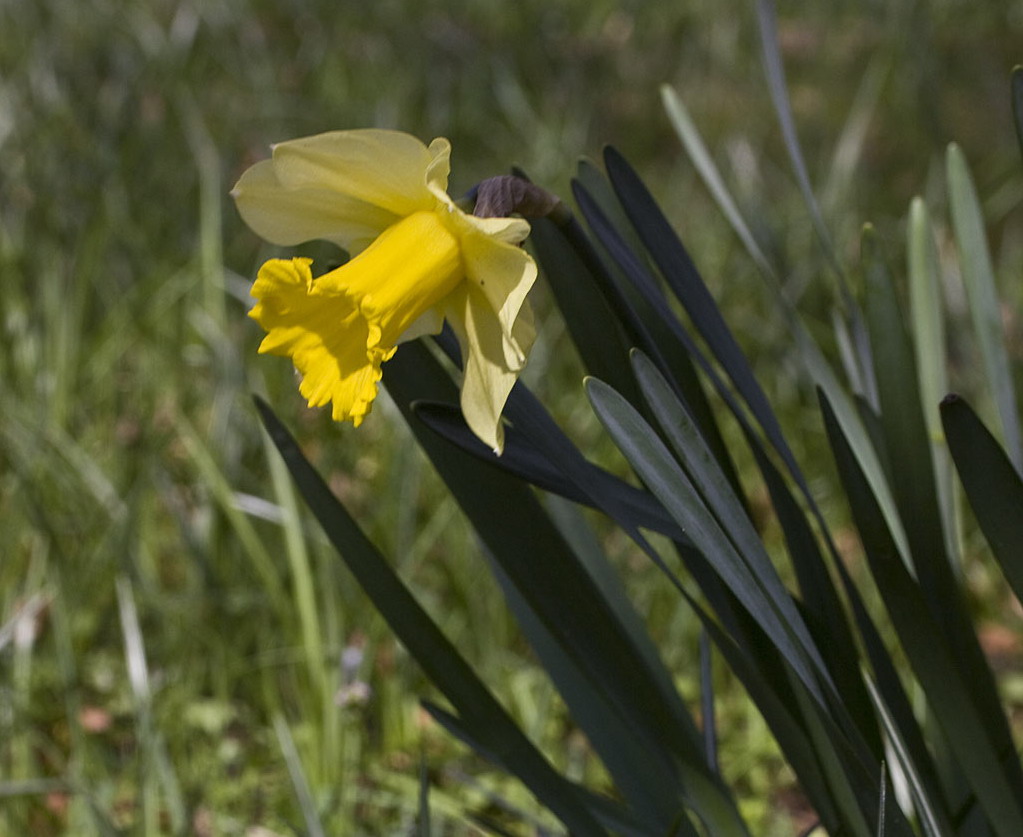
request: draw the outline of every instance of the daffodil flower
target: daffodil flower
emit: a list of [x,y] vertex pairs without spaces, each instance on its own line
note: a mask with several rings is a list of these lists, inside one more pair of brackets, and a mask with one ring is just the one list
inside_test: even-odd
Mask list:
[[519,245],[528,236],[530,225],[521,218],[482,218],[464,213],[446,193],[450,150],[449,141],[438,137],[428,146],[406,133],[380,130],[353,130],[327,133],[274,145],[271,158],[247,169],[232,192],[243,220],[260,236],[276,244],[288,246],[323,238],[345,248],[353,257],[341,267],[314,278],[309,258],[272,259],[261,267],[251,293],[259,301],[249,313],[267,332],[258,351],[289,356],[302,377],[300,391],[311,407],[332,403],[333,419],[359,425],[372,406],[382,374],[381,366],[404,340],[439,331],[447,319],[461,343],[464,367],[460,403],[472,432],[499,454],[504,446],[500,414],[535,337],[526,296],[538,274],[534,262]]

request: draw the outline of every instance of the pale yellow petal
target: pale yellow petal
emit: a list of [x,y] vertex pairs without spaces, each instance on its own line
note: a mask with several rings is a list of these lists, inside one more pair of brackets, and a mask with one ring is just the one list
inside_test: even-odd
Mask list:
[[528,237],[530,230],[529,222],[522,218],[500,217],[481,218],[471,215],[464,215],[465,221],[481,233],[488,237],[511,244],[519,244]]
[[511,366],[521,366],[525,358],[513,337],[513,327],[525,302],[528,293],[537,278],[537,268],[532,258],[520,247],[492,239],[474,231],[462,236],[462,254],[467,280],[481,292],[489,304],[505,337],[506,362]]
[[501,423],[501,413],[522,365],[511,367],[506,363],[505,336],[488,302],[473,285],[465,285],[449,298],[448,319],[458,337],[462,349],[464,370],[460,401],[464,417],[472,432],[499,455],[503,451],[504,435]]
[[398,215],[358,199],[319,188],[286,189],[278,178],[272,161],[266,160],[254,165],[244,173],[232,191],[239,212],[246,224],[262,238],[275,244],[291,246],[315,239],[322,239],[333,242],[352,253],[359,252],[383,230],[395,222]]
[[359,200],[399,216],[406,216],[418,210],[434,208],[436,200],[428,184],[446,188],[447,169],[450,147],[446,141],[436,142],[429,148],[416,138],[403,132],[371,129],[331,132],[280,143],[273,148],[273,162],[276,177],[287,190],[318,189]]
[[446,197],[446,192],[450,168],[450,157],[451,149],[449,141],[444,137],[434,138],[429,147],[428,151],[431,157],[431,161],[427,168],[426,177],[428,187],[441,193]]

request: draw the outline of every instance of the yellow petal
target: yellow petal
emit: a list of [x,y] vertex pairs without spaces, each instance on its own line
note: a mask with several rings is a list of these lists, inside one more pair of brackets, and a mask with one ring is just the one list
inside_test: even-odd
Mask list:
[[283,187],[290,190],[314,189],[327,191],[365,202],[400,217],[435,207],[436,199],[429,187],[446,189],[450,146],[446,140],[437,139],[429,148],[415,137],[401,132],[370,129],[331,132],[277,144],[273,150],[274,171]]
[[319,188],[287,189],[279,181],[272,161],[266,160],[254,165],[244,173],[232,191],[240,214],[248,226],[266,241],[285,246],[291,246],[314,239],[322,239],[334,242],[351,253],[357,253],[370,243],[379,233],[398,220],[395,214],[358,199]]
[[259,301],[249,314],[268,332],[259,348],[260,352],[289,356],[302,376],[300,391],[312,408],[333,402],[332,416],[336,421],[351,420],[357,426],[370,409],[381,377],[380,364],[391,356],[394,350],[367,349],[368,327],[348,296],[312,279],[309,259],[275,260],[267,261],[260,271],[251,292]]
[[[459,288],[449,299],[447,315],[462,348],[464,370],[460,401],[463,414],[470,429],[498,455],[503,451],[504,435],[501,423],[501,412],[523,364],[511,365],[507,363],[505,346],[507,338],[489,303],[475,285],[467,283]],[[531,314],[523,314],[515,329],[517,338],[532,342]]]
[[463,236],[462,245],[466,276],[483,295],[496,316],[499,326],[505,337],[504,348],[508,367],[521,368],[526,359],[513,337],[513,329],[528,293],[537,278],[537,268],[531,257],[520,247],[487,237],[474,230]]
[[530,232],[530,225],[524,218],[496,217],[481,218],[471,215],[464,215],[466,222],[487,237],[511,244],[519,244],[527,238]]

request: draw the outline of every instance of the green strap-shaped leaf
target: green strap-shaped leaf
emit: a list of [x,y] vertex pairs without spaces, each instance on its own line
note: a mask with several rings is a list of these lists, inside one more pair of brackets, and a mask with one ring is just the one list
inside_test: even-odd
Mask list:
[[910,311],[922,407],[932,449],[936,484],[942,519],[945,523],[946,547],[950,557],[957,556],[959,520],[952,485],[952,469],[942,431],[938,404],[948,391],[945,327],[941,302],[943,298],[937,248],[927,207],[923,200],[917,196],[911,204],[907,234],[907,270],[909,281]]
[[826,431],[868,562],[894,628],[930,706],[991,825],[1001,837],[1023,834],[1023,783],[1019,779],[1019,760],[1003,713],[994,718],[976,705],[974,674],[960,665],[948,642],[941,615],[933,613],[919,586],[901,561],[880,509],[826,396],[819,392]]
[[756,560],[740,554],[691,481],[677,464],[657,434],[643,419],[637,410],[606,384],[590,377],[586,382],[587,392],[598,417],[651,492],[660,500],[769,637],[812,695],[823,705],[822,682],[827,683],[828,677],[789,595],[780,587],[772,566],[769,572]]
[[1005,343],[995,278],[986,237],[984,220],[976,190],[963,151],[954,143],[948,147],[946,162],[951,214],[975,337],[979,346],[988,386],[995,403],[1005,446],[1010,459],[1018,470],[1023,471],[1023,450],[1014,384]]
[[627,359],[627,351],[631,343],[618,315],[613,311],[593,272],[592,264],[588,264],[554,223],[546,219],[537,219],[531,222],[530,244],[547,278],[570,335],[586,370],[591,374],[613,381],[628,393],[630,386],[636,395]]
[[[651,356],[683,397],[737,493],[741,494],[741,485],[730,453],[724,441],[696,370],[702,371],[740,422],[748,420],[736,398],[672,311],[658,283],[636,251],[631,248],[624,233],[615,226],[585,189],[576,184],[574,194],[597,239],[612,257],[621,272],[625,291],[654,341],[647,346],[636,344],[642,350],[653,347],[655,353]],[[650,198],[649,205],[652,209],[650,221],[659,217],[664,225],[668,224]],[[610,166],[614,169],[617,152],[608,147],[606,154]],[[650,224],[637,221],[634,229],[649,228]],[[643,403],[629,399],[634,405]]]
[[[833,689],[826,667],[800,614],[777,572],[743,505],[738,498],[685,407],[679,402],[666,381],[642,353],[633,351],[632,362],[642,391],[684,470],[710,512],[718,522],[721,530],[733,545],[738,556],[743,560],[818,670],[819,677]],[[710,558],[714,555],[703,549],[706,544],[696,543]]]
[[945,549],[942,519],[934,485],[934,474],[928,430],[923,415],[916,365],[902,313],[887,266],[879,250],[876,233],[867,225],[862,236],[862,256],[865,279],[865,305],[878,383],[882,439],[878,441],[882,455],[887,458],[893,491],[907,532],[912,562],[923,586],[939,608],[959,598]]
[[914,568],[925,601],[945,637],[958,668],[970,677],[971,695],[993,738],[1009,734],[994,680],[979,645],[945,547],[943,524],[935,488],[930,445],[921,407],[914,360],[891,280],[869,228],[863,236],[867,294],[866,308],[877,366],[876,371],[882,412],[880,418],[890,463],[893,490],[905,524]]
[[965,400],[955,395],[948,395],[941,404],[941,417],[952,456],[974,515],[1017,598],[1023,599],[1023,481],[997,441]]
[[[505,427],[505,444],[503,453],[498,456],[470,430],[460,409],[452,405],[418,401],[412,406],[416,417],[432,430],[453,444],[491,466],[554,494],[608,512],[607,508],[599,503],[601,497],[613,496],[616,505],[629,525],[656,531],[673,540],[686,541],[685,536],[659,503],[650,494],[580,457],[578,461],[580,470],[585,472],[580,482],[585,489],[568,477],[548,454],[538,448],[517,425]],[[556,435],[569,442],[548,414],[542,432]],[[510,417],[517,400],[513,394],[513,402],[506,414]],[[543,410],[543,406],[533,400],[538,410]]]
[[809,522],[785,482],[780,472],[755,440],[749,440],[749,444],[762,474],[786,542],[802,595],[802,609],[806,616],[808,627],[835,683],[842,705],[856,724],[859,734],[876,758],[881,758],[882,746],[877,724],[867,693],[857,669],[849,663],[857,657],[856,643],[843,605],[828,570]]
[[1023,67],[1018,65],[1013,68],[1011,75],[1011,92],[1012,106],[1015,128],[1022,155],[1023,153]]

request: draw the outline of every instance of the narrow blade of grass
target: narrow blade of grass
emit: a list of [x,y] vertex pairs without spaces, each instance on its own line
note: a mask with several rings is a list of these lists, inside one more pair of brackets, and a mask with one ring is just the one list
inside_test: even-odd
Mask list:
[[274,715],[273,725],[300,807],[308,834],[312,837],[325,837],[326,833],[323,828],[304,769],[287,721],[281,715]]
[[1015,129],[1021,152],[1023,155],[1023,67],[1018,65],[1013,68],[1011,75],[1011,95]]
[[845,275],[837,257],[835,248],[814,193],[799,142],[788,94],[780,47],[778,42],[775,6],[773,0],[757,0],[756,8],[765,76],[769,91],[782,134],[785,147],[790,159],[804,201],[809,211],[814,228],[826,258],[839,279],[839,288],[844,302],[852,304],[852,295],[846,284]]
[[660,89],[662,102],[674,129],[707,188],[751,257],[764,276],[772,280],[773,286],[777,287],[777,274],[747,225],[720,174],[715,163],[687,109],[675,90],[668,85],[662,85]]

